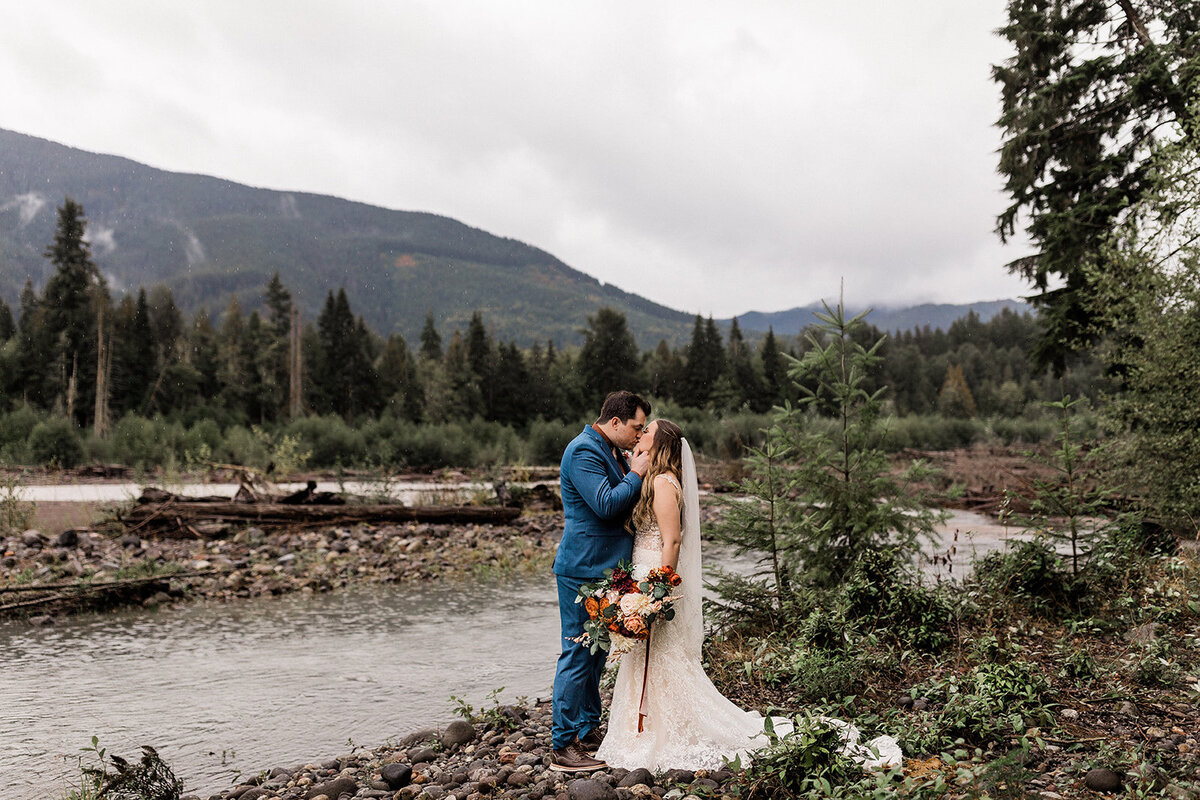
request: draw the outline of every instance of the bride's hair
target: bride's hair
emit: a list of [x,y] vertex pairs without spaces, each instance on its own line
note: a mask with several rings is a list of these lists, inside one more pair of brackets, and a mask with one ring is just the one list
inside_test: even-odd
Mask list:
[[[653,442],[651,462],[643,481],[641,494],[632,516],[633,525],[639,527],[653,519],[653,507],[655,478],[662,473],[671,473],[680,481],[682,473],[682,445],[683,433],[678,425],[666,419],[657,419]],[[682,514],[682,499],[680,505]]]

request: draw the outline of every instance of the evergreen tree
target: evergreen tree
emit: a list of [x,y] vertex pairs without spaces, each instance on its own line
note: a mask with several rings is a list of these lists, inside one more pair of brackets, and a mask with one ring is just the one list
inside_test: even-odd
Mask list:
[[968,418],[974,417],[977,412],[976,403],[964,375],[961,365],[954,364],[948,367],[938,398],[938,409],[942,414],[953,417]]
[[529,401],[530,375],[524,356],[514,341],[506,345],[502,344],[498,346],[493,399],[492,419],[517,427],[525,426],[533,416]]
[[481,405],[478,412],[488,419],[495,419],[495,366],[496,354],[492,339],[485,327],[479,312],[474,312],[469,323],[466,341],[466,357],[474,389],[473,393],[479,396]]
[[351,310],[344,288],[340,288],[336,296],[330,291],[317,323],[320,352],[320,371],[312,374],[324,410],[337,413],[348,419],[375,408],[380,401],[377,390],[371,338],[361,318],[356,320]]
[[93,403],[96,359],[97,306],[101,303],[108,304],[107,286],[92,259],[85,234],[86,222],[82,207],[68,196],[58,211],[58,219],[54,239],[44,253],[56,270],[44,288],[41,300],[45,313],[45,322],[53,343],[52,361],[54,366],[51,378],[65,409],[70,409],[78,424],[91,413]]
[[[841,583],[865,554],[885,548],[894,551],[900,564],[910,565],[923,540],[932,537],[941,514],[926,506],[921,496],[912,492],[910,483],[929,474],[923,463],[917,462],[899,479],[893,476],[888,456],[874,444],[880,440],[879,404],[883,389],[868,391],[870,373],[878,367],[881,339],[868,349],[853,339],[854,328],[862,324],[865,313],[848,320],[840,303],[836,309],[826,305],[825,313],[817,313],[819,324],[808,332],[808,347],[803,358],[793,362],[788,377],[804,390],[800,407],[787,407],[777,417],[773,437],[781,454],[787,453],[796,466],[792,473],[794,490],[789,508],[791,533],[790,547],[809,582],[827,586]],[[837,425],[816,424],[803,406],[831,401]]]
[[596,407],[608,393],[620,389],[637,390],[637,374],[640,361],[634,337],[628,328],[625,315],[610,307],[602,307],[593,315],[587,316],[587,325],[584,331],[585,340],[579,355],[579,373],[583,391]]
[[219,388],[219,399],[223,406],[240,417],[245,418],[250,398],[252,363],[247,357],[250,349],[246,319],[236,296],[233,296],[222,318],[221,325],[217,338],[217,381]]
[[754,367],[749,346],[746,344],[736,317],[732,320],[726,348],[724,375],[729,387],[725,408],[735,410],[745,407],[752,407],[756,410],[762,410],[761,399],[763,393],[762,384]]
[[264,302],[267,313],[266,320],[276,336],[286,340],[291,330],[292,296],[284,285],[277,269],[266,286]]
[[169,287],[163,284],[157,284],[146,294],[150,325],[158,365],[160,369],[181,358],[181,343],[184,333],[184,323],[182,313],[176,304],[173,293]]
[[394,334],[387,339],[378,367],[380,394],[386,401],[386,406],[395,416],[412,421],[420,421],[424,402],[424,392],[417,375],[416,364],[403,337],[399,334]]
[[17,328],[17,341],[15,386],[19,389],[22,399],[32,404],[45,407],[52,401],[54,386],[51,380],[53,343],[50,329],[46,322],[45,310],[33,287],[31,280],[27,280],[20,296],[20,315]]
[[686,394],[686,404],[699,407],[708,403],[712,396],[718,380],[724,368],[724,349],[719,332],[711,316],[705,321],[698,314],[695,321],[691,343],[688,348],[685,369],[684,385]]
[[218,337],[207,310],[201,309],[195,315],[192,322],[185,352],[185,361],[195,370],[197,377],[196,389],[200,398],[208,400],[215,398],[220,390],[219,371],[219,356]]
[[139,289],[136,299],[128,295],[123,298],[114,315],[115,347],[110,405],[117,414],[129,412],[143,413],[150,398],[150,392],[158,373],[158,367],[147,296],[144,289]]
[[478,383],[469,363],[466,341],[460,332],[456,330],[452,336],[443,360],[443,367],[445,379],[444,393],[435,400],[439,403],[440,414],[446,419],[469,419],[482,414],[483,405]]
[[10,306],[2,299],[0,299],[0,342],[6,341],[14,337],[16,333],[16,324]]
[[552,342],[547,342],[545,351],[536,343],[532,346],[527,361],[527,367],[529,376],[526,396],[531,418],[540,417],[544,419],[560,418],[566,415],[560,384],[554,373],[556,357],[555,349]]
[[786,367],[772,328],[770,325],[759,352],[764,379],[763,388],[763,399],[761,406],[764,410],[782,402],[784,398],[784,388],[786,376]]
[[643,366],[644,376],[642,382],[652,396],[667,399],[679,399],[682,393],[680,383],[683,370],[682,361],[677,352],[668,345],[665,339],[661,339],[654,351],[645,358]]
[[1009,264],[1011,269],[1034,283],[1045,329],[1036,351],[1039,361],[1064,369],[1067,354],[1088,345],[1106,329],[1091,302],[1098,277],[1115,266],[1105,248],[1114,231],[1153,188],[1153,159],[1163,147],[1182,142],[1194,156],[1200,143],[1186,128],[1200,79],[1196,43],[1200,34],[1200,4],[1151,0],[1064,0],[1009,0],[1008,23],[999,32],[1012,43],[1015,54],[993,72],[1002,89],[1003,111],[999,123],[1006,135],[998,164],[1013,202],[998,219],[998,231],[1004,240],[1015,234],[1018,219],[1027,220],[1026,232],[1040,252]]
[[443,358],[442,343],[441,338],[436,329],[432,313],[426,315],[425,323],[420,335],[420,357],[427,361],[439,361]]

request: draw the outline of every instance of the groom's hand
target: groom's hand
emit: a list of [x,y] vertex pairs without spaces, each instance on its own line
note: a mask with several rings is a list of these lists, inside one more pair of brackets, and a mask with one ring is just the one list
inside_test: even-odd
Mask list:
[[651,458],[649,452],[642,451],[633,453],[629,460],[630,471],[634,472],[640,477],[644,477],[649,467]]

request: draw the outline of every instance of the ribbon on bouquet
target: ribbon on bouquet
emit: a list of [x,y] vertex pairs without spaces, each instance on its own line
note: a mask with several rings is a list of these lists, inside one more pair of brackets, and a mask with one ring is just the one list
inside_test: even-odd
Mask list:
[[648,668],[650,659],[650,650],[652,634],[652,628],[653,622],[648,625],[642,688],[639,706],[638,723],[638,733],[643,732],[643,727],[644,719],[648,716],[647,699]]

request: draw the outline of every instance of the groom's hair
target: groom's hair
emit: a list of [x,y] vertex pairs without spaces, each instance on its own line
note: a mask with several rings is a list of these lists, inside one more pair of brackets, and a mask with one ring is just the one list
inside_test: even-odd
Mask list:
[[648,417],[652,411],[649,403],[638,395],[626,390],[611,392],[605,399],[600,412],[598,423],[602,424],[615,417],[624,422],[636,416],[637,410],[641,409]]

